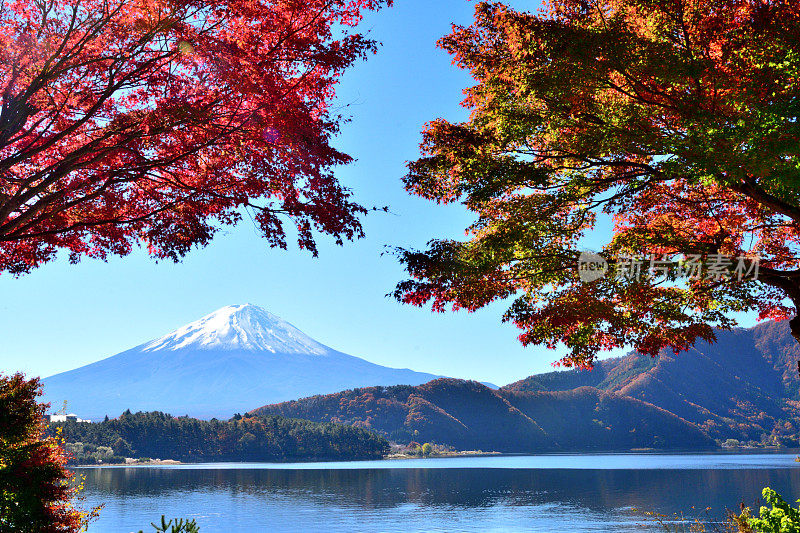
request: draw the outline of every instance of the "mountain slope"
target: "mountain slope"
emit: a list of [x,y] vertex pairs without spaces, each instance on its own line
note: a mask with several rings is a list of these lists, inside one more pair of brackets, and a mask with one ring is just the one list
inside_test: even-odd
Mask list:
[[82,418],[99,419],[106,415],[115,416],[127,409],[134,411],[160,411],[203,418],[229,418],[236,412],[243,412],[257,405],[369,385],[421,384],[437,377],[430,374],[385,367],[334,350],[312,339],[284,320],[256,306],[248,304],[223,308],[167,335],[103,360],[43,379],[45,398],[55,408],[67,399],[69,410]]
[[479,449],[522,453],[577,450],[628,450],[634,448],[711,448],[715,444],[695,426],[666,411],[636,399],[587,387],[567,392],[518,392],[507,390],[494,391],[479,383],[453,379],[438,379],[419,386],[370,387],[265,406],[250,412],[254,415],[276,415],[307,419],[318,422],[338,422],[372,429],[400,442],[425,441],[451,445],[460,449]]
[[787,322],[768,322],[749,329],[737,329],[730,331],[717,331],[717,343],[698,342],[691,350],[676,355],[666,350],[655,359],[637,354],[602,361],[591,371],[574,370],[535,375],[506,386],[502,390],[512,392],[565,391],[588,385],[605,391],[623,394],[653,404],[703,428],[711,436],[722,439],[759,440],[764,433],[796,440],[798,428],[796,423],[799,380],[796,371],[800,348],[791,336]]

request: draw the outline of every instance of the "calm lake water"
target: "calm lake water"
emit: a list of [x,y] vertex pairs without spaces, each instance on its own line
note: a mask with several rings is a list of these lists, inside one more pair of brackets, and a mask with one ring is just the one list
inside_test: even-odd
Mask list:
[[699,455],[614,454],[602,455],[501,456],[387,461],[287,464],[209,464],[168,466],[77,468],[86,478],[86,504],[106,503],[99,520],[90,527],[89,533],[154,531],[148,524],[163,515],[197,518],[202,533],[230,532],[471,531],[560,531],[579,532],[660,531],[645,520],[644,511],[701,517],[700,509],[711,506],[710,517],[722,517],[726,508],[738,509],[740,501],[757,507],[761,489],[768,485],[792,500],[800,498],[800,463],[794,462],[795,454]]

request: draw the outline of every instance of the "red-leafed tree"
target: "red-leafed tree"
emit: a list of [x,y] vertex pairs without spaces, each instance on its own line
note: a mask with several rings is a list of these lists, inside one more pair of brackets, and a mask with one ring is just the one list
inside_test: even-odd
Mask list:
[[[756,311],[760,318],[790,319],[800,306],[800,3],[771,0],[552,0],[540,14],[521,13],[499,3],[479,3],[474,26],[457,28],[439,43],[478,81],[464,100],[473,113],[464,124],[435,120],[424,131],[424,157],[410,164],[406,184],[410,192],[442,203],[460,202],[477,215],[465,241],[436,240],[424,251],[398,250],[412,278],[397,285],[395,297],[418,306],[431,302],[434,309],[478,309],[498,299],[515,298],[505,317],[522,329],[521,342],[568,348],[563,364],[590,366],[599,351],[629,345],[651,356],[668,347],[680,352],[699,339],[714,340],[713,327],[731,328],[733,311]],[[602,249],[595,266],[610,268],[606,276],[579,276],[580,249],[593,239]],[[800,318],[791,319],[791,331],[800,341]],[[610,220],[610,232],[598,231],[598,220]]]
[[89,519],[96,515],[96,510],[87,513],[75,507],[77,488],[71,481],[74,474],[65,468],[67,458],[63,448],[55,437],[45,437],[46,423],[43,418],[48,405],[36,402],[41,393],[38,379],[27,380],[20,373],[9,377],[0,375],[0,531],[24,533],[69,533],[81,531]]
[[73,262],[84,256],[103,258],[111,254],[127,255],[136,244],[144,244],[155,257],[177,260],[195,245],[205,245],[220,226],[236,223],[248,209],[271,246],[286,247],[285,222],[296,226],[299,246],[316,254],[315,233],[331,235],[339,243],[362,235],[358,218],[365,210],[335,178],[331,169],[352,159],[329,145],[343,119],[330,108],[338,78],[350,64],[375,50],[376,43],[352,30],[366,10],[376,9],[392,0],[9,0],[0,5],[0,272],[24,273],[66,250]]

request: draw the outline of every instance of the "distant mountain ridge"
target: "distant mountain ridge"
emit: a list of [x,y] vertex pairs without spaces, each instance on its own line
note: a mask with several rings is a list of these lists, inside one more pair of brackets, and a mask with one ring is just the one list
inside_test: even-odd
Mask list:
[[479,449],[515,453],[591,450],[627,450],[639,448],[676,449],[709,449],[716,444],[696,426],[662,409],[636,399],[587,387],[565,392],[518,392],[506,390],[493,390],[477,382],[452,379],[438,379],[419,386],[369,387],[265,406],[252,411],[251,415],[276,415],[322,422],[337,422],[374,430],[398,442],[433,442],[450,445],[460,449]]
[[690,350],[676,355],[666,350],[654,358],[637,354],[599,361],[593,370],[570,370],[534,375],[493,391],[473,382],[442,379],[415,387],[363,388],[260,407],[252,413],[304,418],[321,422],[339,422],[373,429],[401,442],[426,440],[463,448],[479,448],[513,452],[564,450],[621,450],[635,448],[701,448],[728,439],[774,445],[799,446],[800,382],[796,371],[800,348],[789,332],[788,322],[767,322],[752,328],[716,332],[717,343],[700,342]]
[[698,342],[691,350],[675,355],[665,350],[656,359],[636,354],[600,361],[593,370],[573,370],[535,375],[505,386],[502,390],[515,392],[564,391],[583,386],[589,386],[642,400],[669,411],[702,428],[708,434],[717,439],[760,440],[765,435],[792,441],[797,441],[800,400],[800,379],[797,374],[797,361],[800,357],[800,348],[790,333],[788,321],[763,323],[749,329],[739,328],[729,331],[716,331],[717,343]]
[[69,410],[82,418],[100,419],[107,415],[114,417],[125,411],[163,411],[177,416],[186,414],[201,418],[227,418],[258,405],[360,386],[408,384],[415,385],[429,381],[439,376],[405,369],[388,368],[332,349],[318,342],[287,322],[257,306],[248,304],[225,307],[159,338],[103,360],[44,379],[44,399],[56,409],[66,399]]

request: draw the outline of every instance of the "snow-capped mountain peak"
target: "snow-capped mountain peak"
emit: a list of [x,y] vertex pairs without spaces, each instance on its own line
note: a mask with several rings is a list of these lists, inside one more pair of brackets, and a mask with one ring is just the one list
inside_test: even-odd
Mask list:
[[237,412],[243,413],[262,405],[365,386],[418,385],[440,376],[381,366],[332,349],[314,340],[284,320],[255,305],[248,304],[225,307],[157,339],[87,365],[45,379],[45,401],[57,406],[67,399],[71,410],[84,419],[99,420],[106,415],[115,416],[127,409],[138,411],[157,411],[208,418],[228,418]]
[[160,338],[145,344],[141,349],[146,352],[182,349],[268,351],[274,353],[320,355],[330,352],[329,348],[317,342],[286,321],[260,307],[250,304],[224,307],[194,322],[188,324]]

